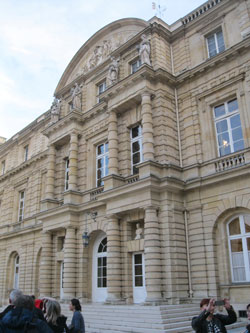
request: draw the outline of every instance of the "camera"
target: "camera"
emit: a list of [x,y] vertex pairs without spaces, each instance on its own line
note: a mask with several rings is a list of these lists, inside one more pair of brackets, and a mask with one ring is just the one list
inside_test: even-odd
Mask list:
[[224,306],[225,304],[224,300],[218,300],[216,301],[215,301],[214,305],[217,306]]

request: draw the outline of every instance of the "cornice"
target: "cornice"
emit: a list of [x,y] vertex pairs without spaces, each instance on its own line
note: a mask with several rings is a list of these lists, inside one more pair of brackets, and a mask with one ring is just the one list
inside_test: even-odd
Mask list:
[[24,169],[28,168],[30,166],[34,163],[38,161],[47,157],[48,151],[49,150],[47,150],[43,152],[34,156],[26,161],[22,163],[18,166],[17,167],[10,170],[5,173],[4,175],[0,176],[0,183],[5,180],[17,173]]

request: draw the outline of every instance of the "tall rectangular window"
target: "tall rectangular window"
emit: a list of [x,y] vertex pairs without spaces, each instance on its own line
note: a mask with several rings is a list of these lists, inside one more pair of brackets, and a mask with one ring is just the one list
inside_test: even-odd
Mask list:
[[69,161],[68,157],[65,161],[65,190],[68,190],[69,188]]
[[21,222],[23,220],[24,216],[24,207],[25,193],[24,191],[20,191],[19,194],[19,202],[18,217],[18,221]]
[[242,133],[241,121],[238,107],[238,103],[237,99],[234,99],[214,107],[214,115],[216,131],[219,156],[223,156],[240,150],[244,148],[243,131]]
[[135,73],[140,67],[141,65],[141,61],[142,60],[138,59],[137,60],[131,63],[131,74]]
[[104,177],[108,175],[109,154],[108,146],[108,142],[101,144],[96,147],[96,183],[97,187],[102,186],[104,185],[103,178]]
[[142,142],[142,129],[140,125],[137,126],[131,129],[130,133],[131,139],[131,164],[132,174],[137,174],[138,172],[138,170],[137,165],[143,161]]
[[27,144],[24,148],[24,161],[27,161],[28,159],[28,152],[29,148],[28,150],[29,146]]
[[1,175],[4,175],[5,171],[5,161],[6,160],[2,161],[1,166]]
[[221,29],[211,34],[206,38],[207,42],[208,53],[209,57],[212,57],[221,52],[225,50],[225,46],[224,41],[222,30]]
[[98,92],[97,102],[99,103],[100,102],[100,98],[99,97],[106,89],[106,81],[104,81],[97,86]]

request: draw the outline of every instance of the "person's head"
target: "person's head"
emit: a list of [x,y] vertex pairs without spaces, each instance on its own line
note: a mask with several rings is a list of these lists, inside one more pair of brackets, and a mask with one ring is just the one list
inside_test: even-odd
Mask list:
[[61,308],[59,302],[58,302],[55,300],[48,299],[46,303],[46,318],[47,322],[51,323],[54,325],[56,325],[57,318],[61,315]]
[[248,304],[246,308],[247,312],[247,317],[249,321],[250,319],[250,304]]
[[31,296],[26,295],[22,295],[18,297],[15,302],[15,306],[17,307],[21,307],[27,309],[31,311],[34,309],[34,301]]
[[81,307],[80,303],[78,299],[71,299],[69,308],[70,308],[71,311],[81,311]]
[[13,305],[16,305],[16,302],[19,297],[23,295],[22,291],[18,289],[14,289],[10,292],[9,299],[9,303]]
[[39,299],[37,299],[33,302],[35,302],[35,307],[42,310],[43,308],[43,300]]
[[[210,300],[209,298],[205,298],[201,300],[200,305],[200,310],[203,311],[208,307]],[[213,314],[215,309],[214,302],[211,306],[210,304],[210,308],[209,312],[212,314]]]

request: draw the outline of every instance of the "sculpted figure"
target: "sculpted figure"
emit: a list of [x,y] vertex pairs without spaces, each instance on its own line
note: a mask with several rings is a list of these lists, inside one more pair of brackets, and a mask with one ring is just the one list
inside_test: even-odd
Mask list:
[[52,124],[58,121],[60,116],[61,102],[61,100],[56,98],[55,96],[54,99],[54,100],[51,107],[51,119],[50,124]]
[[135,240],[141,239],[142,237],[143,230],[140,226],[140,223],[137,223],[136,226],[136,235]]
[[75,82],[74,87],[71,88],[71,92],[72,100],[71,108],[74,109],[81,110],[81,90],[82,86],[79,86],[77,82],[76,84]]
[[100,46],[96,46],[94,50],[94,52],[89,61],[89,69],[91,69],[98,65],[100,62],[101,64],[102,58],[102,47]]
[[110,86],[116,83],[118,79],[119,65],[119,58],[115,59],[116,58],[112,57],[112,62],[109,67],[107,78],[107,86]]
[[139,54],[141,62],[141,64],[147,64],[151,66],[150,56],[151,52],[150,42],[148,37],[144,34],[141,36],[142,40],[139,46]]

